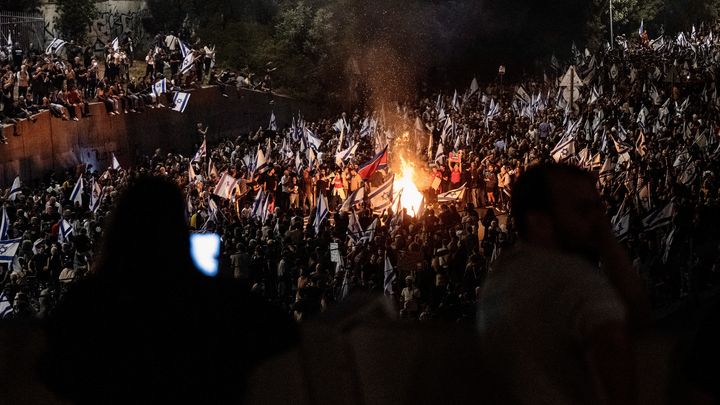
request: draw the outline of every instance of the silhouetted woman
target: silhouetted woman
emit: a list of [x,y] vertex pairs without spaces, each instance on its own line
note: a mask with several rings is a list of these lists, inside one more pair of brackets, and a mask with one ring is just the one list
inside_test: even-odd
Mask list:
[[248,372],[264,358],[289,348],[296,340],[296,331],[289,317],[248,294],[231,281],[208,278],[197,271],[191,261],[188,230],[184,218],[183,197],[175,184],[156,178],[142,178],[133,183],[119,200],[104,236],[104,248],[94,275],[73,287],[50,320],[48,332],[49,351],[43,363],[44,379],[56,393],[78,404],[181,403],[241,403],[244,390],[244,382]]

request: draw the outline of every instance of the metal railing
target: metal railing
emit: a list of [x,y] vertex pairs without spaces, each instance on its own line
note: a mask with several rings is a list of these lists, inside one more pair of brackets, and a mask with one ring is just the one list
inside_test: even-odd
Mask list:
[[45,42],[45,22],[43,16],[37,13],[28,13],[5,11],[0,11],[0,45],[5,46],[10,38],[13,44],[19,43],[21,48],[26,52],[33,47],[38,50],[43,50]]

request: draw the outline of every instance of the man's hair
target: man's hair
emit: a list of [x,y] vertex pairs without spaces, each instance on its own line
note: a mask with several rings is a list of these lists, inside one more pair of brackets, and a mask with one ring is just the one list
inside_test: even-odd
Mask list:
[[566,164],[548,163],[532,167],[522,174],[512,188],[511,207],[511,213],[520,237],[526,236],[528,228],[527,218],[529,213],[534,212],[551,213],[554,199],[560,196],[553,196],[553,180],[557,181],[561,177],[575,177],[595,183],[595,178],[591,173],[578,167]]

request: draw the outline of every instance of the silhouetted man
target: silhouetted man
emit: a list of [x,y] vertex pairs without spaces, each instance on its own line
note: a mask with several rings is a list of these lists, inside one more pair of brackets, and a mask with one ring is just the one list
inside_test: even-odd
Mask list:
[[[637,401],[631,332],[634,327],[644,325],[649,313],[640,282],[633,271],[628,258],[614,237],[592,175],[576,167],[553,164],[530,168],[513,187],[512,212],[521,241],[515,249],[502,254],[482,291],[479,312],[479,327],[488,364],[494,376],[498,402],[505,404],[628,404]],[[603,262],[602,271],[598,270],[598,262]]]

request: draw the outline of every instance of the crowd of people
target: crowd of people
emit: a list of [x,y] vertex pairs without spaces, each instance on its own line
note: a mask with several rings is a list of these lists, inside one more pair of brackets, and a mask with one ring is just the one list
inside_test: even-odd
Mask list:
[[[216,232],[222,237],[219,277],[236,277],[253,293],[283,308],[298,320],[311,318],[353,294],[385,293],[396,302],[401,319],[474,320],[481,287],[499,254],[518,240],[513,218],[509,213],[514,181],[530,166],[549,161],[572,163],[593,172],[617,237],[623,241],[657,308],[708,288],[717,281],[718,219],[718,100],[715,79],[720,46],[712,29],[703,28],[671,38],[618,40],[614,47],[580,52],[573,47],[572,59],[562,66],[554,57],[543,80],[529,80],[514,86],[490,84],[482,89],[474,79],[468,90],[451,95],[425,94],[412,103],[388,103],[373,111],[358,111],[312,122],[297,116],[289,128],[278,128],[273,117],[268,128],[241,137],[211,142],[202,126],[198,126],[198,151],[193,157],[159,151],[124,169],[117,167],[101,171],[83,166],[45,179],[40,185],[7,191],[4,205],[9,225],[7,240],[22,239],[16,255],[2,272],[6,317],[46,317],[69,284],[92,273],[104,220],[119,195],[137,177],[149,174],[173,179],[186,193],[188,225],[195,232]],[[67,72],[56,82],[48,72],[63,72],[43,55],[20,56],[17,69],[42,72],[51,97],[63,89],[52,84],[70,82]],[[388,187],[403,174],[402,165],[414,166],[413,180],[425,197],[419,211],[403,205],[402,190]],[[89,94],[90,79],[82,83],[75,71],[78,97],[85,101],[109,84],[108,69]],[[158,40],[158,48],[167,48],[171,62],[180,45],[171,35]],[[160,62],[148,61],[148,87]],[[90,72],[87,62],[73,57],[82,72]],[[121,81],[127,70],[119,69],[113,80]],[[30,87],[26,95],[34,100],[38,90]],[[82,178],[81,199],[74,191]]]
[[[249,88],[265,91],[271,91],[271,72],[275,69],[271,63],[266,66],[266,75],[259,80],[246,68],[238,73],[228,70],[219,70],[214,66],[215,54],[214,48],[196,45],[193,49],[171,32],[167,35],[159,34],[145,56],[146,68],[143,76],[135,76],[130,73],[133,65],[134,46],[130,35],[123,35],[123,41],[117,38],[106,46],[103,55],[96,55],[92,47],[83,47],[57,39],[53,40],[44,52],[34,46],[27,50],[23,49],[18,42],[4,46],[0,51],[0,79],[2,86],[0,105],[0,124],[13,124],[23,119],[35,120],[34,115],[45,109],[57,118],[76,121],[90,115],[88,102],[100,102],[105,105],[107,113],[113,115],[142,111],[147,108],[163,107],[157,96],[176,90],[194,88],[207,84],[219,86],[225,95],[228,88]],[[153,86],[162,80],[163,86]]]

